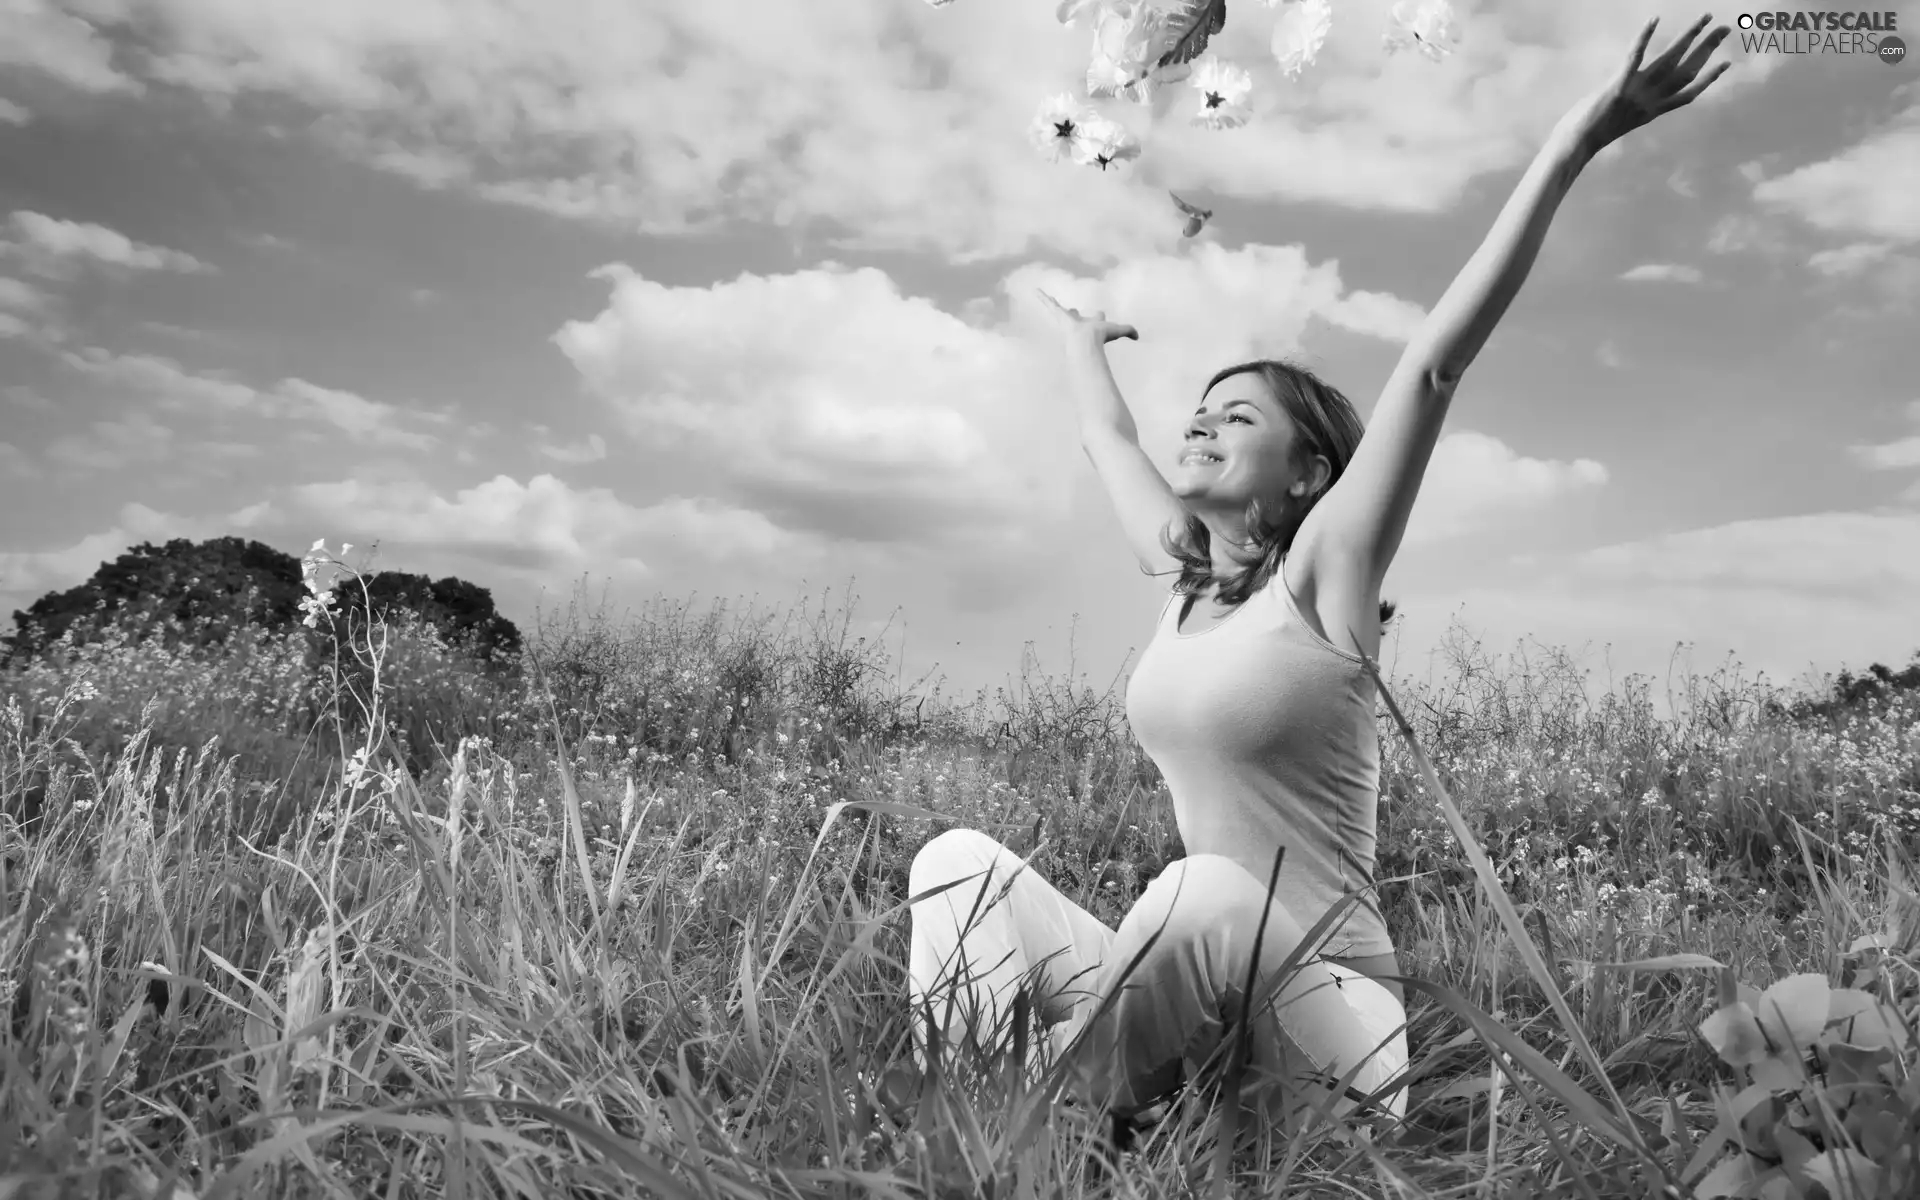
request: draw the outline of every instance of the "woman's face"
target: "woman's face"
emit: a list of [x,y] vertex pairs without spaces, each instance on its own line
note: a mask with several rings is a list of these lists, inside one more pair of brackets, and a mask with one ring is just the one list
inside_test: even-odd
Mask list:
[[1247,371],[1221,380],[1202,400],[1186,430],[1170,484],[1177,495],[1194,508],[1239,514],[1256,497],[1269,505],[1283,498],[1304,477],[1299,464],[1300,438],[1296,427],[1261,375]]

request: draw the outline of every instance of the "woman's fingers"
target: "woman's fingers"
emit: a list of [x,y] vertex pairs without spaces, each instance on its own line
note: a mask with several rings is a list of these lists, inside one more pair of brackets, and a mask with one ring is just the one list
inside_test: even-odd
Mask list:
[[1623,77],[1630,77],[1641,68],[1645,53],[1658,23],[1658,18],[1654,17],[1644,25],[1629,55],[1628,61]]
[[1690,53],[1680,66],[1678,74],[1684,79],[1691,80],[1698,74],[1731,31],[1726,25],[1717,28]]
[[1732,66],[1727,61],[1716,65],[1714,69],[1675,95],[1666,105],[1666,110],[1682,107],[1690,103]]
[[1693,40],[1711,21],[1711,14],[1703,14],[1647,67],[1651,71],[1668,71],[1686,53]]

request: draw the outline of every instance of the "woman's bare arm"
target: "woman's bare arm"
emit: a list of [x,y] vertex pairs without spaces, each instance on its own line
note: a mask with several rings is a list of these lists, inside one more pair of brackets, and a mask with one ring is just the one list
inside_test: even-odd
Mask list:
[[1725,62],[1702,78],[1698,73],[1729,30],[1722,27],[1688,50],[1709,19],[1704,17],[1650,63],[1641,63],[1656,23],[1644,26],[1621,73],[1563,116],[1527,170],[1484,240],[1425,320],[1387,384],[1349,468],[1310,515],[1301,535],[1318,569],[1332,570],[1361,590],[1377,590],[1395,554],[1459,380],[1485,344],[1526,279],[1558,207],[1585,166],[1602,147],[1658,115],[1689,103],[1725,69]]
[[1077,415],[1082,446],[1108,494],[1128,544],[1143,568],[1157,573],[1179,566],[1160,543],[1161,534],[1171,525],[1185,520],[1188,511],[1139,444],[1138,428],[1112,374],[1105,352],[1106,343],[1123,338],[1138,339],[1132,327],[1106,321],[1104,312],[1083,318],[1076,310],[1064,308],[1043,292],[1042,296],[1064,331],[1068,379]]

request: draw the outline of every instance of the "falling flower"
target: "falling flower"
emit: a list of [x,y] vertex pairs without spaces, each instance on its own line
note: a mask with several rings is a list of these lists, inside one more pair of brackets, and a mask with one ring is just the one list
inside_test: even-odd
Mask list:
[[1296,79],[1304,68],[1314,63],[1329,33],[1332,12],[1330,0],[1299,0],[1277,19],[1271,43],[1272,52],[1287,76]]
[[1080,131],[1082,136],[1079,143],[1080,161],[1088,165],[1095,165],[1104,171],[1114,163],[1138,158],[1140,151],[1140,144],[1125,127],[1103,115],[1095,114],[1081,124]]
[[1230,128],[1245,124],[1250,114],[1245,104],[1252,87],[1251,75],[1245,70],[1216,59],[1209,59],[1192,76],[1191,85],[1203,95],[1202,107],[1193,119],[1194,123],[1215,129]]
[[1397,0],[1391,11],[1392,24],[1383,39],[1386,49],[1393,53],[1415,46],[1430,59],[1438,61],[1452,51],[1454,36],[1452,7],[1448,0]]
[[1158,86],[1186,77],[1191,68],[1185,63],[1163,68],[1154,65],[1168,51],[1178,32],[1166,14],[1143,2],[1110,4],[1096,12],[1094,23],[1094,41],[1087,79],[1088,94],[1098,97],[1123,96],[1138,103],[1149,103]]
[[1058,162],[1081,157],[1077,145],[1082,139],[1081,128],[1088,120],[1097,116],[1091,109],[1077,103],[1070,93],[1061,93],[1044,101],[1030,128],[1030,135],[1037,148],[1052,161]]
[[1060,0],[1055,13],[1060,24],[1067,25],[1077,24],[1083,17],[1092,16],[1097,20],[1104,14],[1118,13],[1124,16],[1130,13],[1135,6],[1132,0]]
[[1095,15],[1093,45],[1087,80],[1088,94],[1098,97],[1113,96],[1149,73],[1148,55],[1148,22],[1135,14],[1108,8]]

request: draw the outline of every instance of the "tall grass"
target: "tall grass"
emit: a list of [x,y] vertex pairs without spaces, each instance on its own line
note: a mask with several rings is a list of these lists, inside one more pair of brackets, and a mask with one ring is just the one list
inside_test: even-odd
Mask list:
[[[1299,1195],[1914,1195],[1920,1110],[1911,1028],[1920,999],[1920,909],[1908,864],[1920,841],[1920,693],[1813,711],[1734,673],[1683,680],[1667,718],[1639,678],[1595,696],[1567,655],[1497,660],[1463,635],[1443,681],[1384,680],[1380,890],[1411,984],[1412,1101],[1405,1124],[1363,1135],[1329,1119],[1285,1139],[1190,1096],[1123,1154],[1102,1121],[995,1061],[921,1081],[911,1070],[905,980],[907,863],[926,837],[954,823],[989,830],[1110,925],[1181,850],[1162,781],[1126,730],[1119,691],[1045,677],[1033,661],[1008,687],[961,698],[898,682],[883,651],[822,602],[818,613],[746,613],[657,602],[625,627],[577,609],[531,636],[520,670],[480,670],[417,625],[379,626],[335,663],[315,662],[311,639],[238,630],[217,646],[110,625],[0,679],[0,995],[12,1017],[0,1042],[0,1196],[1159,1196],[1225,1189]],[[1855,995],[1870,995],[1885,1045],[1867,1044]]]

